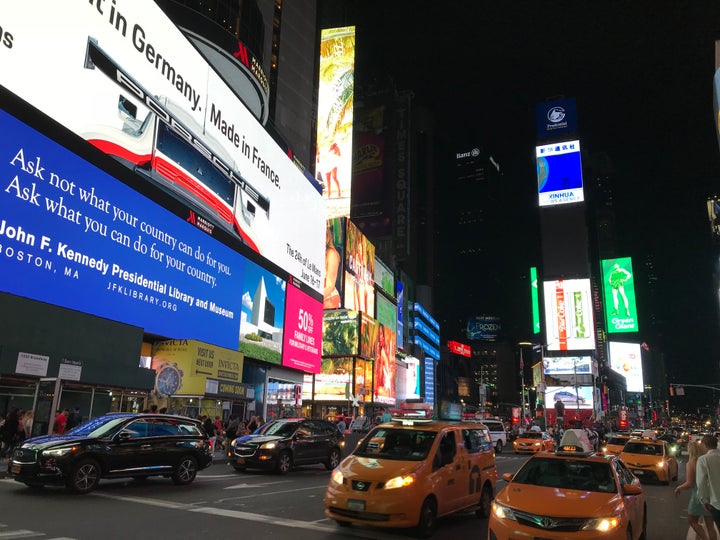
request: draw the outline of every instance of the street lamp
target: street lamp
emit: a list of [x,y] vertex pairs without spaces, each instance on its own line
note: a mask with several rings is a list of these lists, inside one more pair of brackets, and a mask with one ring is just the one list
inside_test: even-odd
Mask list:
[[525,423],[526,413],[525,384],[524,377],[524,369],[523,348],[521,347],[528,346],[532,346],[533,344],[529,342],[520,342],[518,343],[520,354],[520,363],[521,385],[521,410],[522,426],[524,427]]

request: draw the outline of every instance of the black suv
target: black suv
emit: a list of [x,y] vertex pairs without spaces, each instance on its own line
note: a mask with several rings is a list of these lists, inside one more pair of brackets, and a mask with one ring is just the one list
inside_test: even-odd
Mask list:
[[229,462],[236,470],[241,471],[249,467],[273,470],[284,475],[297,465],[322,463],[330,471],[339,464],[345,442],[344,436],[332,422],[324,420],[294,418],[273,420],[260,427],[252,434],[239,437],[233,441],[227,453]]
[[86,493],[97,487],[100,478],[143,478],[156,475],[169,476],[176,485],[189,484],[194,480],[198,471],[212,464],[213,454],[211,444],[200,422],[189,418],[172,415],[113,413],[90,420],[62,435],[40,436],[28,439],[15,449],[8,465],[8,472],[18,481],[32,487],[51,485],[65,485],[70,492]]

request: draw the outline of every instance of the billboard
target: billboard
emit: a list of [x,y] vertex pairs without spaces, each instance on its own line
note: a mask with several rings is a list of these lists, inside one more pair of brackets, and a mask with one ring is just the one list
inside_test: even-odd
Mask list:
[[375,247],[367,238],[349,219],[345,219],[345,233],[344,290],[344,308],[363,312],[371,316],[375,314],[375,296],[374,279]]
[[625,377],[628,392],[644,392],[643,374],[641,354],[641,347],[639,343],[628,343],[608,341],[609,348],[610,364],[611,369],[616,372]]
[[500,318],[496,316],[477,316],[468,318],[466,330],[468,340],[480,340],[495,341],[500,333],[502,329]]
[[711,237],[714,244],[720,244],[720,198],[716,197],[712,197],[707,200],[707,212],[711,233]]
[[0,172],[7,181],[0,195],[0,290],[21,296],[144,328],[146,332],[163,336],[185,337],[237,350],[241,316],[242,286],[247,259],[200,230],[5,112],[0,110]]
[[574,375],[585,374],[589,375],[593,374],[592,361],[590,356],[580,356],[576,357],[543,357],[543,370],[545,375]]
[[374,283],[390,297],[395,298],[395,277],[393,271],[376,256],[375,258],[374,275]]
[[605,315],[607,323],[607,333],[623,333],[639,331],[637,316],[636,297],[633,283],[632,262],[630,257],[601,260]]
[[382,324],[392,329],[393,332],[397,332],[397,306],[391,301],[381,294],[376,295],[376,306],[377,314],[376,319]]
[[319,69],[318,96],[316,177],[323,187],[323,195],[327,203],[327,217],[349,217],[352,181],[352,147],[355,49],[355,26],[321,30]]
[[315,375],[315,391],[314,398],[319,401],[328,400],[334,401],[343,400],[347,400],[351,389],[353,370],[353,358],[349,357],[340,357],[336,358],[322,358],[321,368],[321,372]]
[[326,243],[325,266],[323,299],[323,307],[326,309],[336,309],[342,307],[342,295],[344,266],[343,265],[345,249],[345,233],[344,218],[333,218],[326,221]]
[[[323,251],[322,240],[325,224],[325,204],[322,197],[205,59],[155,3],[118,0],[104,10],[100,3],[44,3],[41,11],[28,3],[3,12],[3,27],[13,28],[14,46],[4,52],[0,84],[122,164],[140,178],[172,194],[242,240],[246,246],[318,291],[322,288]],[[52,43],[52,54],[47,54],[47,44]]]
[[194,340],[170,340],[156,343],[153,349],[151,368],[157,372],[154,393],[157,397],[182,396],[202,396],[210,394],[238,397],[244,397],[246,388],[241,383],[244,357],[239,352],[214,346]]
[[323,315],[322,350],[323,357],[328,356],[336,356],[340,355],[344,356],[355,355],[359,354],[359,313],[355,311],[341,310],[336,310],[332,311],[324,311]]
[[591,302],[590,279],[574,279],[568,280],[543,281],[543,293],[545,309],[546,333],[547,350],[555,351],[562,350],[590,350],[595,348],[595,341],[593,317]]
[[580,146],[579,139],[544,145],[536,146],[536,161],[539,203],[540,207],[580,202],[584,200]]
[[294,278],[287,283],[284,331],[284,338],[282,352],[282,365],[288,367],[312,373],[319,373],[320,365],[322,342],[322,332],[323,308],[321,302],[310,295],[306,286]]
[[532,320],[532,324],[533,334],[539,334],[541,329],[540,316],[540,308],[538,287],[537,268],[532,266],[530,269],[530,288],[531,298]]
[[402,389],[398,388],[398,399],[416,400],[421,398],[421,369],[420,360],[414,357],[407,357],[403,359],[407,366],[406,373],[404,380],[404,385]]
[[574,98],[568,98],[557,100],[536,104],[536,123],[537,139],[541,140],[559,136],[569,136],[578,133],[578,119],[576,109],[576,102]]
[[551,407],[558,401],[562,402],[566,410],[581,409],[593,409],[594,405],[594,386],[547,386],[545,390],[545,402],[547,407]]

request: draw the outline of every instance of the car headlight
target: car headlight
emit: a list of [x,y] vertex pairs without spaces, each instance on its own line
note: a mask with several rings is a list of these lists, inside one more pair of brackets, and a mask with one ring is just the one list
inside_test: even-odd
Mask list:
[[332,472],[331,476],[331,480],[337,484],[342,485],[344,481],[343,473],[336,469]]
[[587,520],[585,524],[581,530],[594,530],[604,532],[612,530],[618,527],[621,521],[619,517],[615,516],[611,517],[607,517],[597,518]]
[[277,445],[277,443],[275,442],[269,442],[262,444],[260,447],[260,449],[265,450],[269,450],[274,449]]
[[667,464],[663,461],[661,461],[657,463],[657,467],[660,468],[664,468],[666,465]]
[[394,489],[408,486],[414,483],[415,479],[414,475],[405,475],[392,478],[386,482],[384,488],[387,489]]
[[513,510],[509,507],[501,504],[493,500],[491,507],[491,513],[499,519],[507,519],[517,521],[516,517]]
[[77,446],[71,446],[69,447],[65,447],[49,449],[42,452],[43,457],[60,457],[68,454],[73,452],[77,450]]
[[538,447],[542,445],[541,444],[540,442],[536,442],[535,444],[534,442],[534,446]]
[[602,453],[607,453],[607,447],[602,447],[601,450]]

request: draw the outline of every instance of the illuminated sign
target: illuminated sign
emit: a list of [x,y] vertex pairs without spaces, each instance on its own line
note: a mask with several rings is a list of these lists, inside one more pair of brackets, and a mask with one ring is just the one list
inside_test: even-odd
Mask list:
[[560,402],[564,405],[566,410],[579,409],[593,409],[594,402],[593,397],[593,386],[547,386],[545,390],[545,402],[548,407],[553,406],[556,402]]
[[344,290],[343,308],[364,312],[370,316],[374,315],[375,294],[374,281],[375,247],[359,229],[349,219],[345,219],[345,239]]
[[502,329],[500,318],[493,316],[476,316],[468,319],[466,330],[467,338],[470,340],[480,340],[495,341]]
[[532,311],[533,334],[539,334],[541,329],[540,316],[540,309],[538,288],[537,267],[531,267],[530,270],[531,303]]
[[536,124],[537,138],[540,140],[552,137],[572,135],[578,131],[578,121],[576,109],[576,103],[574,98],[566,98],[568,99],[557,100],[536,104]]
[[350,209],[352,173],[352,145],[355,55],[355,26],[322,29],[320,44],[317,132],[317,154],[316,173],[318,181],[323,185],[323,194],[326,200],[328,217],[350,217]]
[[447,344],[450,352],[456,354],[466,357],[471,358],[471,350],[470,346],[461,343],[456,341],[448,341]]
[[595,341],[593,317],[590,300],[591,296],[589,279],[576,279],[572,280],[543,281],[545,312],[547,350],[589,350],[595,348]]
[[543,370],[546,375],[553,375],[570,374],[574,375],[581,374],[592,374],[592,361],[590,356],[583,356],[581,357],[547,357],[543,358]]
[[355,311],[341,310],[334,311],[325,311],[323,315],[322,352],[323,356],[341,355],[345,356],[352,355],[357,355],[359,351],[359,313]]
[[[13,10],[3,10],[3,28],[12,28],[14,39],[12,50],[4,56],[0,84],[119,162],[144,181],[158,185],[189,206],[197,208],[216,225],[233,233],[255,252],[320,292],[324,265],[325,204],[323,198],[204,57],[154,2],[117,1],[112,3],[92,2],[76,3],[48,2],[40,11],[29,4],[18,4]],[[53,43],[53,55],[45,55],[43,43]],[[74,81],[70,84],[48,84],[48,81]]]
[[638,323],[636,301],[631,257],[607,259],[601,261],[603,281],[604,301],[605,314],[608,333],[618,333],[635,332],[639,330]]
[[310,296],[301,283],[292,280],[287,284],[283,350],[282,365],[292,368],[312,373],[318,373],[320,369],[320,363],[322,344],[322,332],[323,310],[322,303]]
[[641,359],[641,346],[637,343],[627,343],[608,341],[609,348],[610,362],[611,369],[616,372],[625,377],[628,392],[644,392],[642,360]]
[[536,159],[539,205],[540,207],[580,202],[584,200],[580,146],[579,140],[574,140],[539,146],[536,146]]

